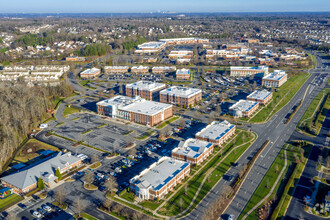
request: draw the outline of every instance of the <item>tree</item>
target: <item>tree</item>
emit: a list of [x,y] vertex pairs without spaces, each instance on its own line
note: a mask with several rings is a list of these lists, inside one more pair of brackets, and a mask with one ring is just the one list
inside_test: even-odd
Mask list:
[[132,214],[132,219],[134,220],[138,220],[142,219],[142,213],[141,213],[138,211],[134,211],[133,216]]
[[93,154],[91,159],[92,163],[100,162],[99,161],[99,157],[96,153],[94,154]]
[[112,205],[113,205],[113,201],[107,198],[103,201],[103,207],[105,207],[109,212]]
[[118,214],[119,214],[122,208],[122,206],[118,204],[116,204],[112,206],[112,211]]
[[135,147],[132,147],[129,151],[129,155],[132,155],[134,158],[136,155],[137,151]]
[[55,201],[56,201],[60,204],[58,205],[63,205],[65,198],[66,195],[66,191],[64,187],[62,186],[63,187],[58,187],[54,194],[54,197]]
[[61,175],[60,171],[58,167],[56,170],[55,176],[59,177],[58,178],[58,180],[61,180],[62,176],[62,173]]
[[182,211],[184,203],[183,199],[181,196],[179,199],[179,206],[181,211]]
[[186,184],[184,188],[185,191],[185,195],[188,195],[188,184]]
[[83,179],[86,185],[87,184],[91,184],[93,180],[93,174],[90,170],[86,170],[86,173]]
[[86,204],[79,198],[78,197],[75,201],[75,205],[74,206],[76,210],[77,214],[78,212],[78,217],[80,217],[82,211],[86,208]]
[[117,191],[118,189],[118,184],[116,180],[112,175],[105,183],[104,185],[109,193],[112,194],[113,191]]
[[41,190],[45,188],[45,185],[43,180],[40,176],[38,179],[38,188]]

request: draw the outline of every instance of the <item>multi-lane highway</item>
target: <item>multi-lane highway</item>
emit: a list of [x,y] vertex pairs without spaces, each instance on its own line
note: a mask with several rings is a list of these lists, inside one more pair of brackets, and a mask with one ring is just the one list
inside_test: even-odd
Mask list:
[[[270,139],[270,144],[266,147],[255,163],[246,179],[235,197],[226,210],[223,216],[225,219],[230,214],[234,215],[236,219],[241,213],[251,197],[283,146],[290,138],[293,133],[298,122],[306,110],[312,100],[316,95],[326,84],[326,78],[323,82],[321,86],[314,86],[315,82],[319,76],[319,71],[318,69],[310,71],[311,76],[297,93],[288,104],[273,116],[267,123],[255,125],[251,125],[251,129],[259,135],[257,139],[238,161],[238,166],[232,167],[229,171],[229,173],[234,175],[238,173],[242,165],[248,163],[249,159],[253,156],[266,140]],[[222,179],[214,188],[190,214],[185,219],[200,219],[210,204],[214,202],[221,192],[222,187],[231,183]],[[304,100],[300,108],[288,124],[284,124],[287,113],[291,111],[293,107],[304,98]],[[322,67],[322,63],[318,62],[318,67]],[[319,57],[317,60],[320,61]]]

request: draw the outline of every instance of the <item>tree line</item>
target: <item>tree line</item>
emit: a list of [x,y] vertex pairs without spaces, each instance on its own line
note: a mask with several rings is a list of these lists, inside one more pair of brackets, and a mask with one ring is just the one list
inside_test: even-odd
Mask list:
[[105,44],[97,43],[98,44],[90,45],[86,45],[86,47],[79,49],[74,52],[75,55],[80,56],[101,56],[106,54],[110,52],[111,51],[111,47],[109,45]]
[[0,169],[3,169],[4,164],[13,156],[13,154],[20,144],[25,138],[30,130],[38,126],[40,122],[46,119],[47,115],[47,110],[55,108],[56,103],[59,99],[59,97],[64,97],[72,94],[73,90],[69,84],[65,82],[61,82],[58,86],[37,86],[29,88],[24,82],[17,82],[16,84],[10,85],[4,83],[0,83],[0,156]]

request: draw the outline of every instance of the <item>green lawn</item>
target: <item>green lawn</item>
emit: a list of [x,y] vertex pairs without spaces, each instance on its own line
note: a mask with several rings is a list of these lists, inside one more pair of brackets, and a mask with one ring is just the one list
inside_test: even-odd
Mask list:
[[89,89],[94,89],[92,90],[97,89],[93,87],[88,84],[92,81],[88,80],[82,80],[81,82],[80,80],[80,85],[81,85]]
[[81,133],[82,134],[86,134],[92,132],[92,129],[88,129],[90,130],[87,130]]
[[12,194],[12,195],[4,199],[0,199],[0,211],[2,211],[11,206],[17,203],[22,200],[23,200],[23,197],[20,196],[16,194]]
[[[328,99],[326,103],[325,104],[323,96],[330,92],[330,89],[324,89],[315,97],[309,106],[305,113],[301,119],[298,124],[298,128],[305,131],[306,132],[311,134],[315,134],[321,127],[322,123],[325,118],[325,115],[328,108],[329,110],[329,106],[330,101]],[[325,108],[325,110],[321,111],[320,110],[320,109]],[[316,110],[316,109],[319,105],[319,110]],[[313,115],[313,114],[315,110],[316,115]],[[322,114],[318,114],[319,111]],[[319,118],[314,118],[317,117]]]
[[[274,184],[279,174],[284,166],[285,161],[284,158],[284,153],[285,149],[283,148],[278,155],[272,165],[269,169],[261,182],[249,201],[241,214],[238,219],[242,219],[242,217],[258,203],[267,196]],[[310,144],[303,148],[304,152],[303,157],[300,152],[302,148],[298,145],[289,144],[287,151],[287,157],[288,163],[286,168],[282,177],[283,178],[285,177],[289,167],[289,163],[297,162],[296,156],[300,161],[307,161],[306,159],[311,149]],[[279,181],[274,190],[272,194],[269,198],[269,201],[275,194],[280,197],[284,189],[284,185]],[[258,219],[258,207],[246,219]]]
[[[80,215],[83,219],[90,220],[98,220],[98,218],[96,218],[86,213],[81,213]],[[78,215],[75,215],[75,218],[78,218]]]
[[142,136],[141,137],[137,137],[138,140],[143,140],[147,138],[153,134],[155,132],[152,130]]
[[[242,154],[250,145],[250,143],[243,145],[237,149],[232,153],[228,156],[228,152],[234,147],[249,141],[253,138],[252,134],[246,131],[242,131],[237,137],[226,145],[223,150],[223,155],[228,157],[220,164],[219,163],[222,159],[220,153],[219,148],[213,153],[214,157],[210,160],[206,162],[206,166],[199,170],[197,174],[186,184],[188,184],[187,195],[183,186],[159,211],[160,214],[171,216],[177,215],[181,213],[185,209],[188,207],[205,177],[207,171],[211,168],[216,168],[211,174],[208,181],[205,181],[193,205],[189,211],[191,211],[205,196],[210,190],[227,171],[232,165]],[[181,210],[178,203],[182,197],[184,203]],[[243,134],[246,137],[244,141],[242,138]]]
[[278,90],[273,93],[273,100],[250,120],[250,122],[262,122],[266,120],[276,113],[278,111],[290,101],[296,93],[298,91],[308,78],[310,74],[303,72],[303,73],[292,75],[285,84],[281,86]]
[[313,64],[312,68],[315,68],[317,66],[317,62],[315,56],[313,55],[308,53],[308,55],[311,59]]
[[63,113],[63,116],[66,117],[71,114],[75,113],[80,112],[80,109],[75,107],[70,106],[72,107],[70,107],[66,106]]
[[179,116],[174,116],[164,122],[156,126],[157,129],[161,129],[168,125],[169,124],[177,120],[178,118],[179,120]]
[[132,192],[124,191],[124,193],[119,195],[120,197],[126,199],[127,201],[134,202],[135,198],[135,194]]

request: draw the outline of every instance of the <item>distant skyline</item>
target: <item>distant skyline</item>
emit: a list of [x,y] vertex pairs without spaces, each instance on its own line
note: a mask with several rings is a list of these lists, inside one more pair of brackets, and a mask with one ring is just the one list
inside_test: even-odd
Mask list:
[[150,0],[123,0],[119,1],[109,0],[51,0],[11,0],[13,1],[4,0],[1,5],[0,13],[144,13],[161,11],[182,12],[265,12],[317,12],[330,11],[330,0],[271,0],[218,0],[168,0],[164,1]]

